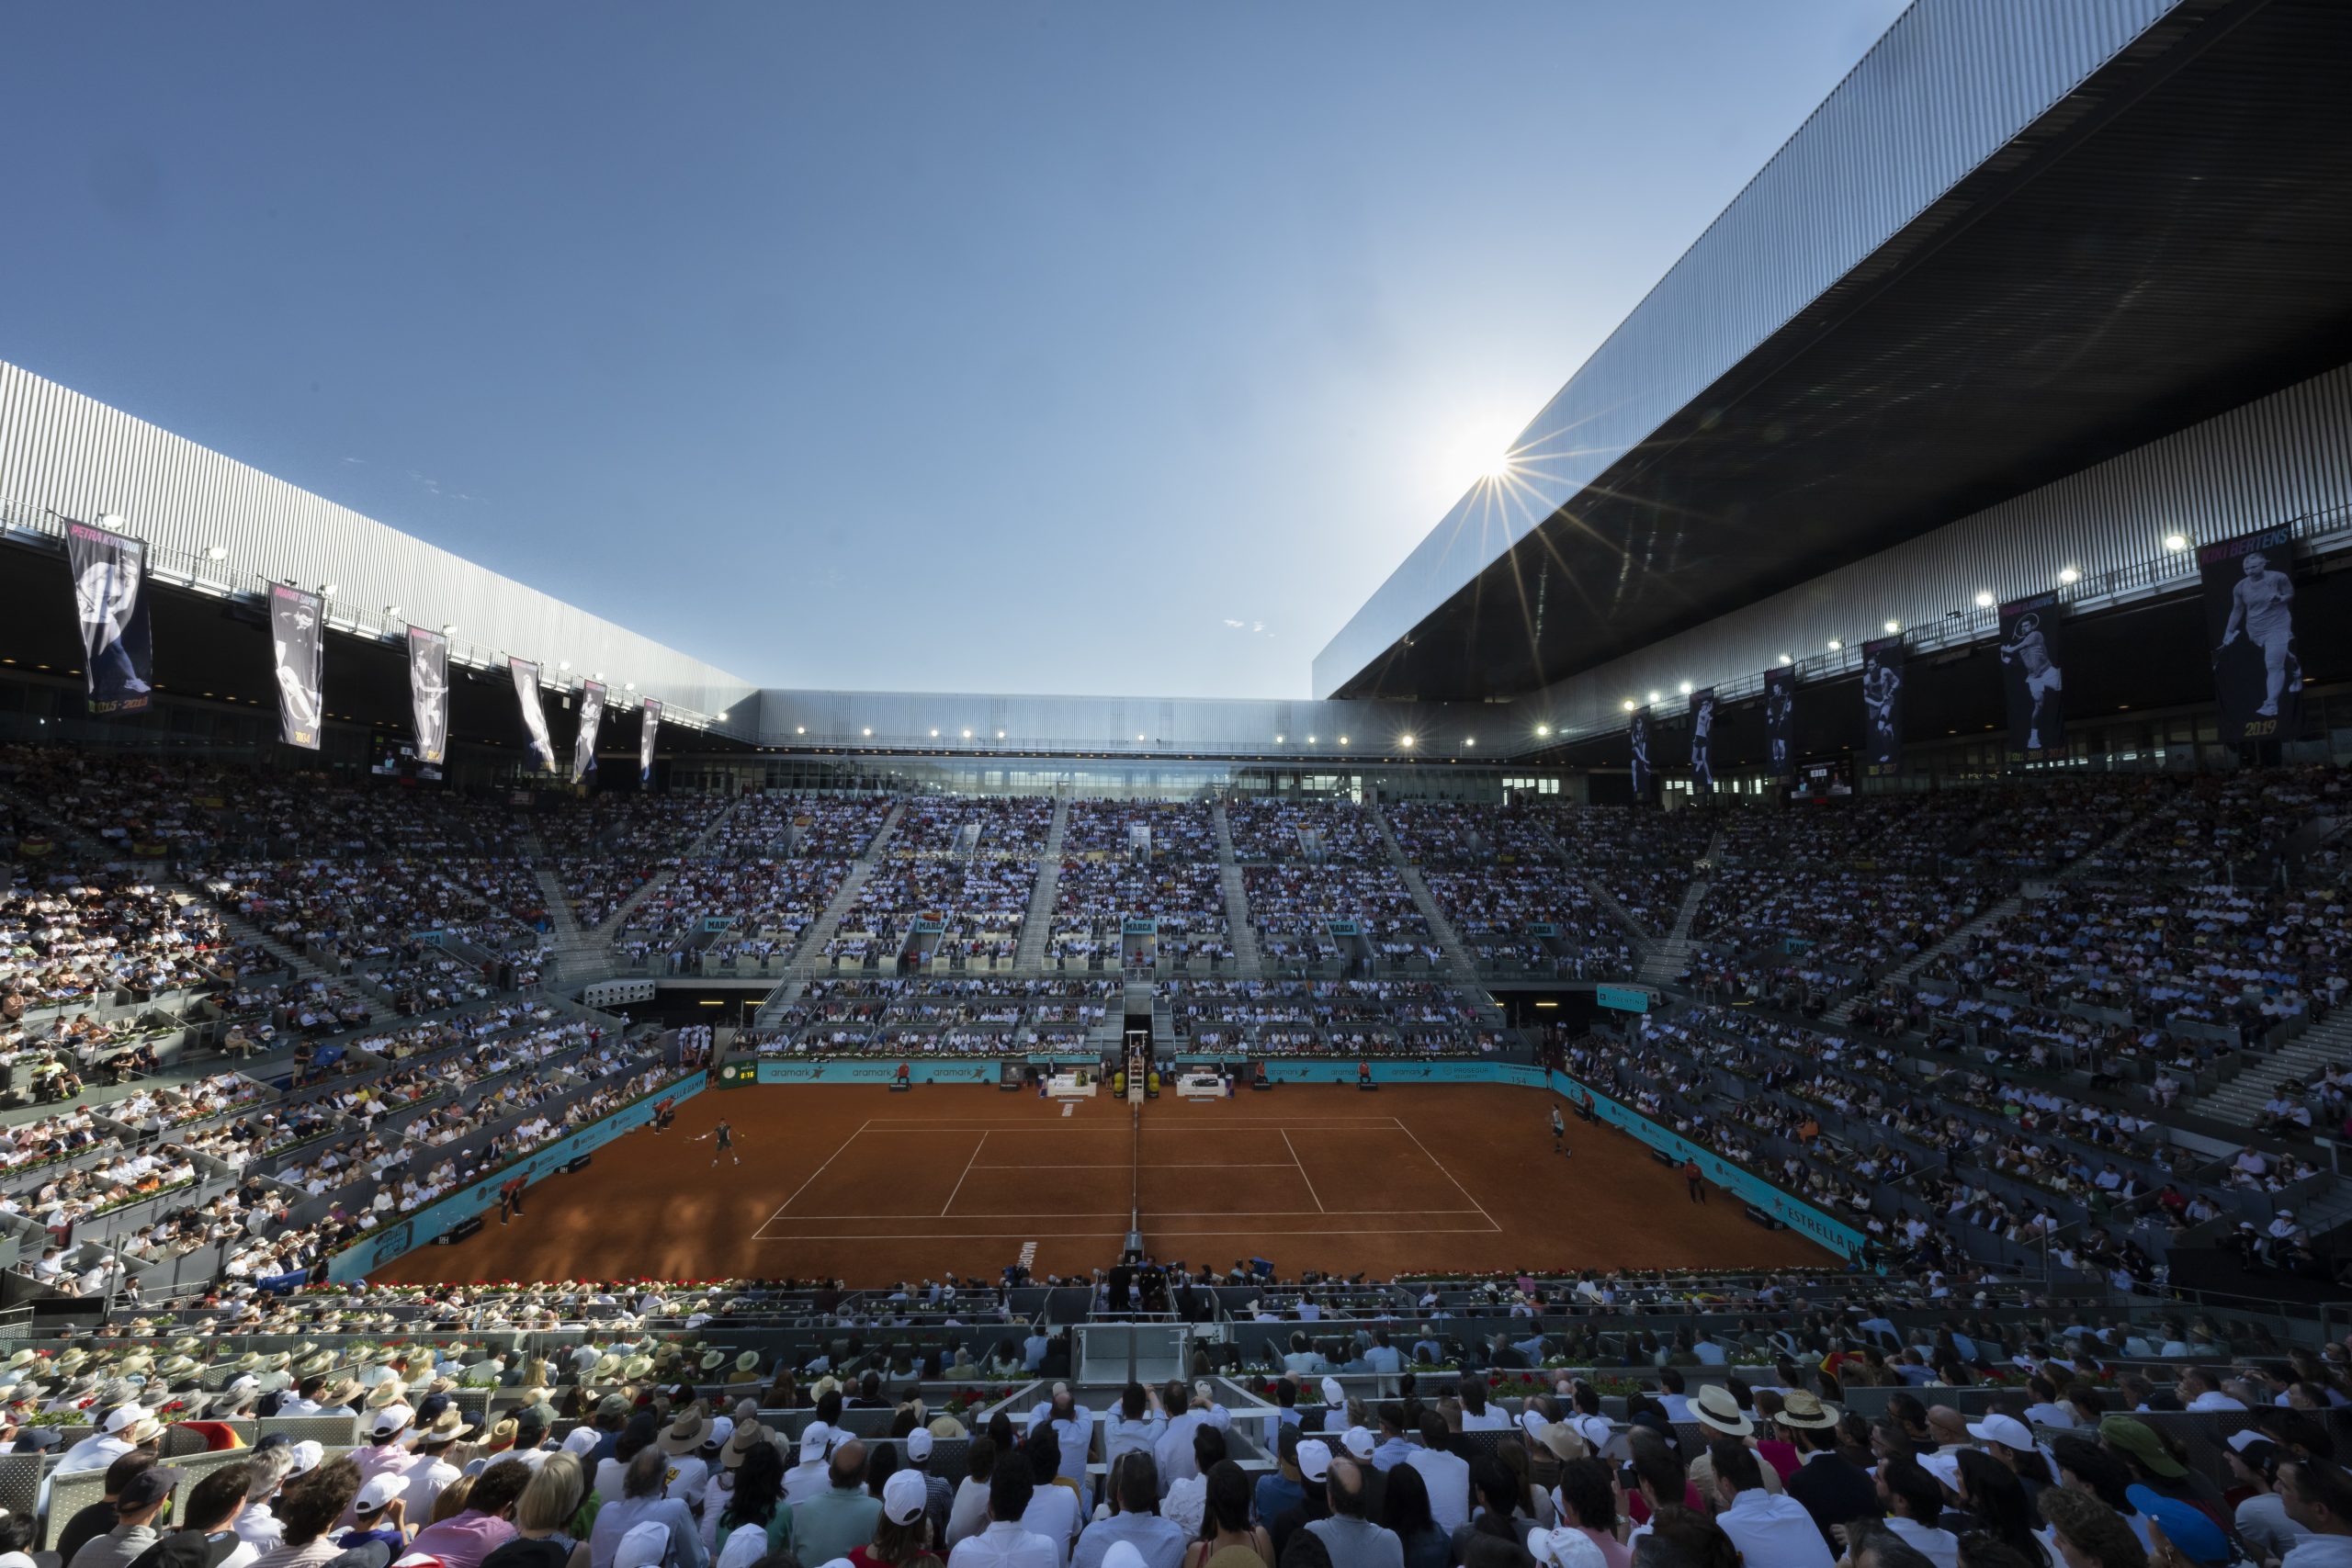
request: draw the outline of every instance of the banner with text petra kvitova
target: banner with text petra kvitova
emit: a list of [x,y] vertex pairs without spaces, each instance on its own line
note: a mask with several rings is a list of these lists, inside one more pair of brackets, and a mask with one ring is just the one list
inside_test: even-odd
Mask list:
[[272,582],[268,588],[275,674],[279,699],[282,743],[318,750],[322,716],[322,597],[289,585]]
[[1900,636],[1867,640],[1862,646],[1864,664],[1861,682],[1863,710],[1862,760],[1866,775],[1889,775],[1899,770],[1902,741],[1902,694],[1905,671],[1905,649]]
[[639,751],[640,785],[650,785],[652,772],[656,735],[663,705],[660,701],[649,698],[642,703]]
[[2290,528],[2281,526],[2199,547],[2197,551],[2219,713],[2219,738],[2223,743],[2296,739],[2301,733],[2302,675],[2296,638],[2293,572],[2297,548]]
[[556,761],[540,691],[539,667],[536,662],[510,656],[509,662],[534,772],[555,772]]
[[410,625],[406,629],[412,705],[417,761],[436,765],[446,761],[448,716],[447,637],[436,631]]
[[2064,748],[2063,620],[2064,611],[2052,592],[2002,604],[1999,609],[1999,653],[2008,729],[2007,759],[2013,762],[2038,761]]
[[606,686],[591,679],[582,682],[579,732],[575,741],[572,773],[575,782],[583,780],[595,770],[595,749],[605,701]]
[[1789,667],[1775,667],[1764,672],[1765,711],[1769,766],[1773,777],[1787,778],[1794,774],[1794,750],[1795,726],[1793,704],[1797,680],[1795,669]]
[[142,711],[151,706],[152,646],[145,592],[145,542],[79,522],[68,522],[66,531],[69,569],[73,578],[84,653],[88,711],[96,716]]
[[1645,706],[1634,711],[1628,725],[1631,749],[1631,780],[1634,797],[1637,803],[1646,801],[1649,797],[1654,773],[1650,750],[1652,739],[1649,709]]
[[1693,794],[1710,794],[1713,786],[1711,755],[1712,740],[1716,714],[1716,694],[1711,686],[1690,694],[1689,710],[1691,727],[1690,745],[1690,784]]

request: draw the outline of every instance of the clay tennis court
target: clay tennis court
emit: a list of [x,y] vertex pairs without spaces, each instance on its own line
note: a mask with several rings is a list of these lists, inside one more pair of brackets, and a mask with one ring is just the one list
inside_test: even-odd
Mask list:
[[[1224,1264],[1255,1254],[1285,1271],[1703,1267],[1720,1269],[1832,1262],[1831,1255],[1792,1235],[1755,1225],[1725,1194],[1694,1206],[1679,1176],[1629,1136],[1569,1119],[1570,1158],[1553,1154],[1546,1095],[1496,1086],[1393,1086],[1367,1094],[1348,1086],[1290,1086],[1221,1101],[1149,1100],[1136,1130],[1126,1103],[1100,1097],[1062,1103],[983,1087],[924,1086],[902,1094],[874,1087],[776,1086],[707,1091],[684,1104],[670,1132],[636,1131],[598,1152],[590,1168],[532,1187],[522,1216],[448,1247],[424,1247],[376,1272],[384,1280],[835,1276],[860,1286],[952,1273],[992,1277],[1033,1243],[1035,1273],[1082,1271],[1115,1260],[1136,1194],[1146,1244],[1159,1258]],[[711,1167],[712,1140],[696,1141],[724,1115],[742,1161]]]

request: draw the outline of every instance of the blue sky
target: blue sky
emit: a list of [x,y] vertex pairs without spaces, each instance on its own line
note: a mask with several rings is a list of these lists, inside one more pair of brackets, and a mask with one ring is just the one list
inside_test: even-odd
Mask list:
[[0,62],[0,161],[10,223],[0,251],[0,355],[764,683],[830,688],[1304,696],[1313,654],[1891,23],[1901,0],[1499,5],[518,4],[23,6]]

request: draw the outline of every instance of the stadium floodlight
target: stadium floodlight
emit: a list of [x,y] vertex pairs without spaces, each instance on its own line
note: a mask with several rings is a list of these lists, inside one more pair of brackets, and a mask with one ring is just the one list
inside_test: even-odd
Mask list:
[[2081,575],[2078,570],[2071,565],[2063,569],[2059,574],[2059,580],[2062,584],[2071,585],[2079,581]]
[[1901,628],[1899,620],[1890,618],[1883,623],[1883,630],[1890,635],[1899,634]]
[[729,720],[729,712],[722,711],[716,716],[718,722],[726,722]]
[[1476,743],[1475,737],[1465,738],[1464,744],[1465,748],[1475,748]]
[[2177,532],[2165,535],[2163,543],[2167,550],[2177,552],[2186,550],[2188,547],[2189,541],[2186,536]]
[[388,618],[398,619],[401,614],[401,607],[396,604],[389,604],[384,606],[383,613]]
[[1283,734],[1278,734],[1275,738],[1275,743],[1280,744],[1284,743],[1286,739],[1286,736]]
[[1690,695],[1693,691],[1693,684],[1688,681],[1684,681],[1679,683],[1679,690],[1681,695]]
[[567,660],[558,661],[558,669],[562,671],[569,671],[571,667],[571,662]]
[[456,624],[445,624],[441,628],[441,632],[444,637],[454,637],[458,629]]
[[1623,711],[1630,713],[1635,711],[1639,705],[1635,699],[1629,697],[1623,700],[1621,705]]
[[1783,652],[1778,656],[1778,660],[1781,665],[1786,666],[1792,665],[1794,661],[1792,654]]
[[1834,652],[1842,650],[1844,645],[1841,639],[1833,638],[1828,640],[1827,647],[1828,650]]
[[1412,734],[1407,733],[1399,737],[1399,745],[1405,749],[1411,749],[1415,744],[1416,739]]
[[1991,592],[1981,591],[1974,595],[1974,602],[1979,608],[1986,608],[1993,607],[1996,602],[1996,597]]
[[1655,689],[1647,693],[1647,702],[1654,704],[1662,701],[1662,694]]
[[213,545],[206,547],[205,554],[208,559],[217,562],[225,560],[230,553],[225,546]]
[[1005,732],[1001,730],[996,731],[996,739],[1001,741],[1005,737]]
[[624,691],[632,693],[636,692],[638,688],[635,682],[626,682],[624,685]]
[[1142,742],[1146,739],[1146,736],[1142,733],[1138,733],[1136,738],[1137,742]]
[[319,591],[323,597],[334,597],[338,591],[338,585],[334,583],[322,584]]
[[863,728],[862,733],[864,737],[868,738],[872,736],[873,732],[870,727]]
[[805,726],[799,726],[796,728],[796,734],[800,735],[805,735],[807,730]]
[[940,731],[935,728],[930,729],[929,736],[934,739],[938,738]]
[[1306,739],[1307,745],[1315,745],[1317,741],[1317,738],[1310,734]]
[[101,527],[119,530],[125,525],[125,519],[121,513],[110,511],[99,514],[96,525]]
[[601,682],[605,678],[604,671],[599,671],[592,673],[591,678]]
[[1342,746],[1346,746],[1349,742],[1349,738],[1343,735],[1338,738],[1338,743]]
[[961,738],[967,739],[972,738],[973,733],[969,728],[966,728],[961,731]]
[[1536,728],[1535,733],[1540,738],[1547,738],[1551,733],[1551,727],[1546,724],[1539,724]]

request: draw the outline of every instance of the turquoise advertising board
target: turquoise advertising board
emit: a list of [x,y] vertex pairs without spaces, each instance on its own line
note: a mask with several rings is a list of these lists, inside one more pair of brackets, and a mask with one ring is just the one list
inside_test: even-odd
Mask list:
[[[802,1062],[761,1060],[757,1065],[758,1084],[887,1084],[895,1079],[902,1063],[896,1058],[865,1062]],[[998,1064],[992,1061],[911,1061],[904,1063],[910,1083],[997,1083],[1001,1076]]]
[[1646,1012],[1649,1000],[1649,993],[1640,988],[1600,984],[1596,988],[1598,1005],[1601,1008],[1640,1013]]

